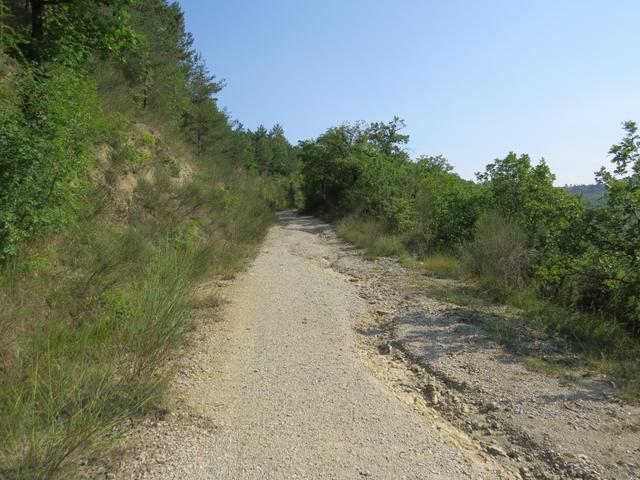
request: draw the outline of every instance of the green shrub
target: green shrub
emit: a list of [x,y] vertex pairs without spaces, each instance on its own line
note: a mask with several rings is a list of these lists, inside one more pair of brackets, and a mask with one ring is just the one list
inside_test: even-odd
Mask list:
[[29,71],[16,71],[0,81],[0,85],[6,95],[0,95],[0,117],[2,124],[0,131],[0,194],[0,260],[15,254],[20,245],[37,236],[61,230],[73,224],[79,211],[84,208],[83,202],[87,187],[86,176],[93,159],[89,148],[97,133],[94,118],[97,114],[95,87],[73,72],[58,67],[44,79],[34,80]]
[[416,226],[412,233],[410,240],[410,248],[420,256],[439,250],[451,250],[470,241],[473,237],[475,225],[481,213],[486,207],[485,190],[471,182],[462,180],[459,176],[451,172],[451,168],[442,157],[422,157],[412,168],[411,181],[416,213]]
[[140,165],[149,161],[150,157],[150,153],[138,149],[128,144],[124,144],[112,151],[111,157],[111,161],[113,165],[121,167],[126,167]]
[[497,288],[502,287],[523,287],[527,282],[529,266],[534,257],[534,252],[528,247],[525,235],[519,230],[505,221],[501,216],[494,214],[489,214],[481,217],[478,222],[475,239],[464,248],[464,261],[467,268],[470,272],[478,277],[487,285],[493,285]]
[[401,233],[409,232],[415,225],[415,213],[412,200],[406,195],[408,188],[408,166],[396,162],[390,157],[380,153],[373,154],[369,152],[353,155],[353,162],[359,166],[359,174],[357,180],[347,189],[343,203],[348,212],[358,212],[364,216],[373,218],[377,221],[386,225],[390,231]]

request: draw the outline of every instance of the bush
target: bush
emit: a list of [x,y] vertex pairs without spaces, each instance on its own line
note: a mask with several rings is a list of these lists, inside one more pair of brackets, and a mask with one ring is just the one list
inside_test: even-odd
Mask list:
[[[481,213],[486,207],[486,201],[483,189],[471,182],[462,180],[458,175],[450,172],[448,168],[433,164],[435,159],[428,157],[420,160],[412,169],[411,181],[413,185],[416,216],[416,227],[413,232],[410,245],[413,251],[421,255],[427,254],[437,250],[451,250],[470,241],[473,237],[475,225]],[[444,161],[439,156],[436,160]]]
[[39,235],[55,232],[72,224],[83,207],[83,194],[87,191],[86,175],[93,160],[89,148],[97,133],[94,118],[97,114],[95,86],[72,72],[59,67],[42,79],[33,79],[31,72],[15,70],[0,81],[0,173],[0,260],[16,253],[19,245]]
[[111,161],[115,166],[124,167],[130,167],[140,165],[146,163],[150,157],[149,153],[138,149],[128,144],[123,144],[112,152],[111,157]]
[[522,287],[526,285],[528,274],[528,268],[534,257],[534,251],[527,247],[526,236],[514,226],[509,224],[500,216],[496,214],[487,214],[480,218],[477,225],[476,235],[473,241],[465,247],[463,256],[466,267],[473,274],[478,276],[485,284],[506,287]]
[[415,211],[411,199],[407,196],[408,184],[407,165],[396,162],[390,157],[380,153],[374,154],[367,152],[352,156],[353,163],[357,164],[359,172],[357,180],[346,190],[342,205],[350,212],[359,212],[365,216],[373,218],[387,226],[389,230],[401,233],[409,232],[415,225]]

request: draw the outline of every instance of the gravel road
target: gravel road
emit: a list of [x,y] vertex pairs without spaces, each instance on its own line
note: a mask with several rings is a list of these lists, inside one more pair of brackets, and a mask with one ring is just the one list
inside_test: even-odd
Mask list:
[[184,361],[185,366],[178,374],[177,394],[181,402],[177,412],[138,431],[130,441],[139,448],[132,459],[115,474],[117,478],[159,478],[272,479],[315,478],[355,479],[496,478],[481,465],[472,462],[372,375],[358,353],[353,326],[368,307],[349,280],[329,267],[336,250],[319,235],[328,227],[317,220],[283,212],[279,224],[271,230],[260,253],[247,272],[241,274],[224,293],[230,302],[224,309],[223,318],[197,340],[198,349]]
[[389,259],[365,261],[358,252],[338,240],[330,226],[312,218],[284,212],[269,233],[260,252],[248,270],[231,281],[211,280],[196,292],[203,297],[220,294],[225,302],[224,308],[204,307],[195,312],[195,328],[186,347],[175,360],[168,411],[134,426],[121,448],[106,463],[90,464],[84,471],[85,478],[136,479],[492,479],[638,479],[640,446],[640,409],[618,402],[598,379],[571,384],[528,370],[520,359],[504,351],[484,334],[478,314],[425,296],[421,278]]

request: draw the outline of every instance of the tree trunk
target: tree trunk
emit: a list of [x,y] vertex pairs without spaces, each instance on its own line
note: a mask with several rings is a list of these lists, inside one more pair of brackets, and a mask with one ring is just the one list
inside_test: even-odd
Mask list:
[[32,35],[32,39],[37,41],[41,41],[43,37],[43,25],[42,18],[44,7],[44,0],[30,0],[31,7]]
[[39,47],[44,35],[43,28],[43,20],[44,0],[30,0],[31,20],[31,40],[29,48],[29,57],[33,60],[38,60],[39,54]]

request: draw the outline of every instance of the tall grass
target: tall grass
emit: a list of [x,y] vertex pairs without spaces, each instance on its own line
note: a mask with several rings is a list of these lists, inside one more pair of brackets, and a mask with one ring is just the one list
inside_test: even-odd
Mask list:
[[523,288],[527,283],[527,274],[529,266],[533,258],[533,251],[527,247],[526,236],[515,227],[504,220],[500,215],[485,215],[478,220],[476,234],[474,240],[464,247],[463,256],[466,269],[486,284],[504,288],[512,287]]
[[124,420],[155,406],[162,396],[168,357],[181,342],[189,325],[190,294],[195,283],[205,275],[228,275],[242,267],[274,218],[269,199],[264,197],[264,180],[224,175],[194,177],[190,182],[180,184],[160,165],[152,179],[140,182],[127,223],[117,222],[108,210],[92,213],[64,236],[48,239],[8,264],[0,275],[0,479],[35,479],[66,475],[78,456],[88,455],[113,437],[114,428]]
[[436,252],[420,259],[416,266],[433,277],[448,279],[462,279],[468,274],[459,258],[449,253]]
[[371,258],[379,256],[384,256],[397,257],[406,253],[401,236],[390,232],[380,223],[369,219],[365,219],[354,215],[344,217],[336,224],[336,233],[342,238],[360,248],[364,249],[367,256]]
[[620,389],[621,396],[627,400],[636,403],[640,401],[640,345],[623,326],[615,323],[597,314],[571,312],[566,309],[535,298],[530,298],[524,309],[523,317],[531,327],[565,338],[573,345],[573,349],[581,355],[586,364],[607,375],[614,379]]

